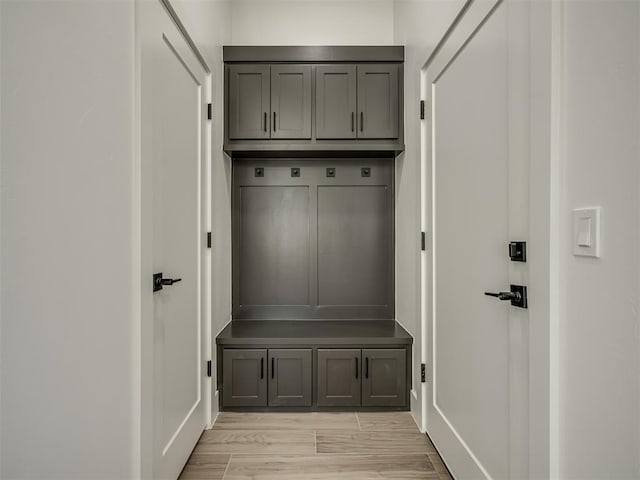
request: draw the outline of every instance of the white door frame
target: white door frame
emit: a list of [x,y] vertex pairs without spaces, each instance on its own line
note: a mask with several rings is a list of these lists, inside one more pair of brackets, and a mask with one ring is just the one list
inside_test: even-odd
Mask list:
[[[132,243],[133,310],[131,318],[139,318],[140,322],[135,326],[132,348],[135,360],[133,378],[135,396],[131,432],[137,448],[134,453],[133,478],[153,478],[153,373],[154,323],[153,294],[150,289],[152,268],[151,257],[144,244],[144,240],[152,235],[151,208],[151,193],[145,185],[151,181],[150,161],[142,150],[142,53],[142,35],[144,22],[148,21],[141,4],[157,1],[174,24],[207,75],[203,91],[206,105],[212,102],[212,87],[211,70],[171,4],[170,0],[136,0],[134,105],[135,125],[133,134],[135,142],[134,182],[132,186],[134,203],[132,218],[134,237]],[[202,130],[204,141],[200,170],[201,178],[201,228],[203,235],[212,228],[211,133],[211,122],[204,113],[202,117],[203,121]],[[212,343],[211,334],[211,265],[212,259],[211,250],[207,249],[201,254],[200,310],[205,338],[203,349],[205,357],[211,360]],[[211,404],[212,378],[207,377],[202,394],[205,416],[203,424],[210,428],[212,420]],[[206,237],[201,240],[206,246]]]
[[[531,262],[529,276],[530,323],[529,338],[530,363],[529,369],[529,478],[558,478],[558,336],[559,300],[557,296],[559,279],[559,190],[561,143],[561,132],[563,0],[531,1],[530,8],[530,180],[529,258],[535,258],[535,262]],[[431,242],[433,235],[432,168],[429,152],[431,146],[432,124],[431,81],[427,69],[435,61],[449,60],[461,42],[468,38],[474,28],[499,0],[467,0],[438,44],[430,54],[421,70],[421,99],[426,101],[425,118],[421,126],[421,230],[427,234],[427,247],[421,257],[421,308],[422,362],[427,365],[427,383],[433,378],[429,332],[429,323],[431,319],[433,279],[433,253]],[[427,384],[422,384],[422,429],[428,432]]]

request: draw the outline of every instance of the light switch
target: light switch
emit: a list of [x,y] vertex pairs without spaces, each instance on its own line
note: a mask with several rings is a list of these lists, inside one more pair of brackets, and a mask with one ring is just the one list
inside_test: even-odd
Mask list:
[[600,207],[591,208],[575,209],[573,212],[573,254],[577,256],[586,256],[600,258]]

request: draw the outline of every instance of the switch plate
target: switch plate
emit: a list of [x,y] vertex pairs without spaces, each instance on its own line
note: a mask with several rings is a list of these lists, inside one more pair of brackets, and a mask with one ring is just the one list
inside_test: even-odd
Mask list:
[[573,254],[576,256],[583,256],[600,258],[600,207],[573,209]]

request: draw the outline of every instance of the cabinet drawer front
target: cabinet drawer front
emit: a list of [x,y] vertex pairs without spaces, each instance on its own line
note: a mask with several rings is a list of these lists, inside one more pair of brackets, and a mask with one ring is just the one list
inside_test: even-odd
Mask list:
[[227,407],[254,406],[267,406],[267,349],[250,350],[238,349],[225,349],[223,353],[223,404]]
[[317,380],[318,390],[318,406],[359,406],[361,402],[361,349],[318,349],[318,376]]
[[406,402],[406,349],[362,349],[363,360],[362,401],[363,406],[404,406]]

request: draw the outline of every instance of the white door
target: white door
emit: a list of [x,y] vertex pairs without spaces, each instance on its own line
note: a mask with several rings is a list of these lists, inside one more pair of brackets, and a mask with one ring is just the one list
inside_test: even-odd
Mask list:
[[456,22],[424,69],[423,84],[429,114],[424,126],[428,185],[424,189],[430,192],[427,228],[432,236],[429,258],[428,326],[426,420],[427,431],[456,479],[495,478],[500,480],[528,477],[528,310],[486,295],[485,292],[509,292],[511,284],[528,286],[528,263],[510,261],[508,245],[512,241],[526,241],[528,237],[529,94],[528,2],[494,1],[475,1]]
[[204,391],[206,378],[202,295],[203,275],[202,261],[204,245],[203,198],[203,177],[205,155],[206,101],[204,89],[207,79],[207,71],[174,23],[162,3],[155,0],[140,2],[141,51],[142,144],[143,218],[142,247],[146,254],[143,259],[144,287],[163,287],[156,291],[142,291],[149,296],[149,329],[143,332],[143,346],[148,333],[153,341],[147,356],[151,364],[150,370],[143,369],[143,388],[145,371],[150,374],[152,384],[148,390],[152,402],[151,423],[151,477],[176,479],[205,427],[205,410]]

